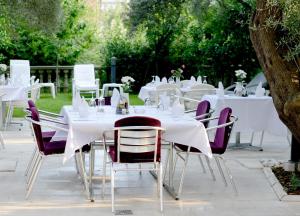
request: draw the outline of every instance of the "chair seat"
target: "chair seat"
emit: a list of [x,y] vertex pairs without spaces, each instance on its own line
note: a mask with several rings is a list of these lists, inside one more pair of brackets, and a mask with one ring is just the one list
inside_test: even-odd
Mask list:
[[[210,144],[211,150],[213,154],[222,154],[224,153],[224,149],[220,149],[220,148],[214,146],[214,142],[210,142]],[[185,152],[189,150],[188,149],[189,146],[181,144],[175,143],[175,146],[180,149],[180,150]],[[201,151],[199,149],[192,147],[190,148],[190,152],[197,153],[201,153]]]
[[[153,158],[154,158],[153,152],[137,153],[126,153],[122,152],[120,153],[122,160],[119,162],[126,163],[136,163],[149,162],[153,162]],[[109,149],[108,154],[110,155],[111,159],[113,162],[117,162],[117,152],[115,148],[115,146],[109,146]],[[126,161],[124,161],[124,157],[125,159],[126,157]],[[156,160],[159,161],[159,159]]]
[[44,142],[44,155],[59,154],[63,154],[65,150],[66,140],[62,140],[60,141]]
[[55,133],[55,131],[44,131],[46,132],[42,132],[43,141],[48,142],[50,142]]

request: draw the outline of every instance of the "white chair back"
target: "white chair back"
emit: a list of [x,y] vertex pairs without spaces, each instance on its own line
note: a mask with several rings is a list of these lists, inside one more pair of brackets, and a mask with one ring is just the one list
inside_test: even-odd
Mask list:
[[[149,92],[150,100],[151,104],[156,105],[160,104],[159,103],[159,96],[163,94],[164,94],[171,97],[174,95],[176,95],[180,94],[180,92],[176,84],[164,83],[165,84],[161,84],[157,85],[155,91],[151,92]],[[172,101],[171,102],[172,104]]]
[[75,85],[95,85],[95,74],[94,65],[92,64],[78,64],[74,66],[74,79]]
[[30,65],[29,60],[10,60],[10,75],[11,83],[13,86],[28,87],[30,86],[30,80],[31,82],[30,73]]

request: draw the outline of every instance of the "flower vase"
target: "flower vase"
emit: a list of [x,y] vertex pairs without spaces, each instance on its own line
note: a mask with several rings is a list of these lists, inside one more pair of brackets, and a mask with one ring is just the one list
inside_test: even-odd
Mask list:
[[245,89],[242,82],[236,82],[236,86],[234,90],[234,94],[237,96],[243,96],[245,92]]
[[176,85],[180,86],[180,77],[175,77]]

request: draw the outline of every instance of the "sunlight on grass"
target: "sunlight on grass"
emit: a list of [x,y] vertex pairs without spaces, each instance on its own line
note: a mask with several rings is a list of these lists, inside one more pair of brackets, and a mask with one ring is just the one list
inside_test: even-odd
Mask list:
[[[61,109],[64,105],[71,105],[72,103],[72,97],[71,93],[59,93],[55,99],[52,98],[51,94],[48,94],[44,93],[46,94],[41,94],[40,100],[39,98],[36,103],[38,108],[42,110],[44,110],[52,112],[59,113]],[[137,95],[133,94],[131,95],[130,96],[130,104],[133,105],[143,105],[143,101],[138,98]],[[24,113],[22,109],[16,108],[14,111],[14,117],[23,117]]]

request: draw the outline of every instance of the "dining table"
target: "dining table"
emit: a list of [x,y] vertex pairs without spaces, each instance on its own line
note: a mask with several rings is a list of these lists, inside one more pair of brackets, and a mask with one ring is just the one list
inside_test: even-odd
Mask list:
[[240,141],[240,136],[241,132],[262,132],[262,134],[260,142],[260,146],[252,146],[252,139],[249,146],[249,142],[243,147],[247,146],[251,148],[254,147],[253,150],[262,150],[262,141],[263,133],[267,132],[274,135],[283,136],[288,136],[288,129],[282,122],[279,118],[273,103],[272,97],[268,96],[264,96],[258,97],[254,95],[250,95],[246,97],[231,95],[217,96],[219,95],[204,95],[201,100],[206,100],[210,102],[211,108],[215,110],[213,115],[218,115],[223,108],[228,107],[232,108],[233,113],[238,119],[233,128],[233,132],[236,132],[236,144],[234,147],[238,148],[243,146]]
[[[210,158],[212,158],[212,154],[208,137],[206,130],[203,124],[189,115],[178,115],[172,114],[171,110],[161,110],[151,106],[130,106],[128,114],[116,114],[116,108],[111,106],[89,107],[87,111],[88,115],[80,116],[78,111],[77,111],[71,106],[63,106],[60,114],[64,116],[64,120],[68,125],[68,131],[66,145],[63,160],[64,163],[74,156],[76,150],[79,149],[85,145],[93,142],[96,140],[102,140],[104,131],[111,130],[114,128],[115,121],[131,116],[145,116],[158,119],[161,123],[161,127],[165,129],[162,138],[169,149],[172,149],[174,143],[189,145],[198,149],[205,155]],[[173,172],[173,151],[171,151],[170,158],[168,161],[169,173],[168,182],[164,183],[165,187],[169,193],[175,197],[173,198],[178,198],[174,188],[172,170]],[[60,136],[59,131],[54,135],[53,140]]]
[[28,88],[26,87],[10,85],[0,85],[1,104],[0,119],[0,128],[2,128],[5,120],[6,106],[9,103],[11,103],[15,101],[26,101],[28,98]]

